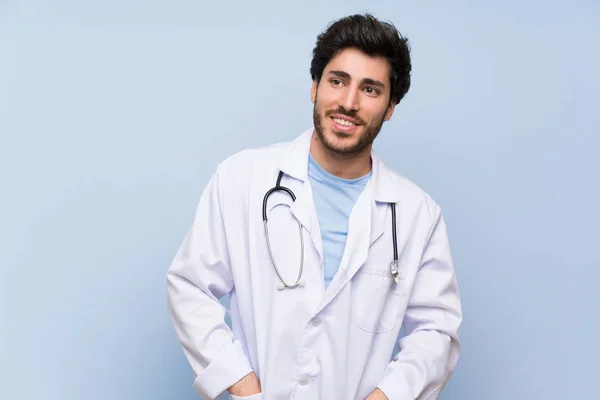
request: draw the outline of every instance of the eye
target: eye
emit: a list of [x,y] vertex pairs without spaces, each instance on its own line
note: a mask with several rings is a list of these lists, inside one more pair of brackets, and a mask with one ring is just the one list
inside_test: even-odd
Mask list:
[[365,87],[364,90],[367,94],[373,95],[377,95],[379,94],[379,90],[373,87]]
[[331,79],[330,81],[333,86],[340,86],[342,83],[342,81],[338,79]]

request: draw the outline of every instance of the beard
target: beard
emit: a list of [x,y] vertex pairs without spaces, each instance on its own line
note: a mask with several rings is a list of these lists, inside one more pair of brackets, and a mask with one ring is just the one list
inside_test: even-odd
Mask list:
[[[375,119],[368,124],[357,116],[355,111],[347,111],[341,106],[337,109],[324,112],[323,113],[316,100],[313,111],[313,120],[315,131],[320,141],[327,150],[335,154],[342,155],[351,155],[359,153],[367,147],[372,144],[379,133],[383,124],[385,117],[385,111],[380,118]],[[333,143],[327,136],[324,131],[323,120],[334,114],[340,114],[359,120],[364,131],[355,143],[344,145]],[[332,130],[331,134],[338,138],[342,139],[351,137],[353,135],[343,132],[337,132]]]

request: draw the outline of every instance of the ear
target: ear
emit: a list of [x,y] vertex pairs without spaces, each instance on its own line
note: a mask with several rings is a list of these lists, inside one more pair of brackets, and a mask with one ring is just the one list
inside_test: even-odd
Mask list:
[[386,121],[390,120],[393,114],[396,104],[395,102],[391,102],[389,105],[387,110],[386,111],[384,119]]
[[311,102],[314,104],[316,101],[317,90],[318,88],[318,84],[317,80],[314,80],[311,87]]

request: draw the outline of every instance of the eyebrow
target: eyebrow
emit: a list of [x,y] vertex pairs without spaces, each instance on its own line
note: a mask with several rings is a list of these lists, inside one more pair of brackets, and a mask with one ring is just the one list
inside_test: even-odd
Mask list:
[[[369,78],[363,78],[361,83],[371,85],[383,88],[385,87],[384,83],[381,82],[377,80]],[[332,70],[334,71],[329,71],[329,74],[332,75],[342,78],[347,79],[351,79],[351,78],[350,74],[344,71],[338,70]]]

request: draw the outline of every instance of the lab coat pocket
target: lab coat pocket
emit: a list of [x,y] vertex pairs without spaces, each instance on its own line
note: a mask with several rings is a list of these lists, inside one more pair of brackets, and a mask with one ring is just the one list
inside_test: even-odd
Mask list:
[[361,293],[360,297],[362,302],[358,305],[358,315],[357,320],[358,325],[362,330],[373,333],[384,333],[392,330],[397,325],[401,307],[402,295],[402,287],[398,284],[396,284],[389,269],[378,267],[363,266],[356,275],[357,290]]

